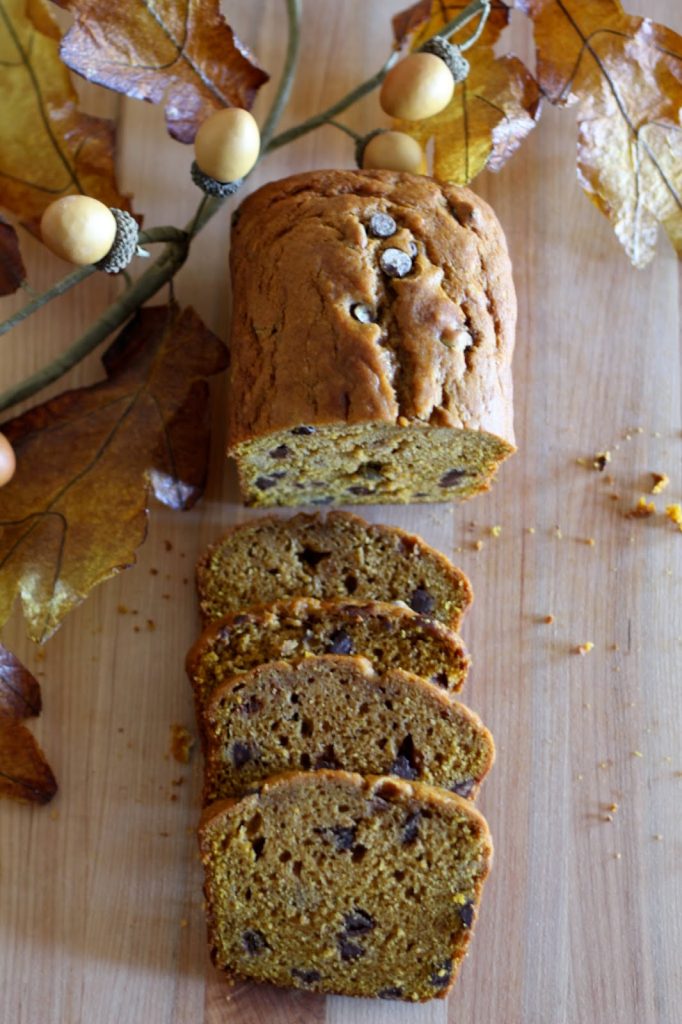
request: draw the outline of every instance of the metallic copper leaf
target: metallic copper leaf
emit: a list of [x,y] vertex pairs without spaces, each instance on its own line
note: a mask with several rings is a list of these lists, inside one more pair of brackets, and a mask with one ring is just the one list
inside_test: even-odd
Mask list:
[[[512,55],[495,57],[494,46],[508,21],[509,10],[506,4],[497,0],[479,40],[465,53],[470,65],[470,75],[456,87],[453,99],[447,108],[438,115],[420,122],[397,122],[396,127],[414,137],[424,146],[434,139],[434,173],[438,178],[465,185],[485,168],[497,170],[505,163],[536,124],[540,111],[540,92],[533,76],[521,61]],[[468,5],[462,2],[451,3],[433,0],[426,4],[423,0],[394,19],[394,33],[398,41],[410,35],[410,49],[416,49]],[[473,34],[476,22],[471,22],[449,38],[460,45]]]
[[254,61],[252,56],[236,37],[221,15],[218,0],[127,0],[113,3],[109,0],[57,0],[72,13],[76,21],[63,40],[61,54],[67,65],[86,78],[131,97],[164,104],[168,132],[181,142],[192,142],[200,123],[214,110],[227,106],[251,107],[258,89],[269,77]]
[[682,251],[682,36],[645,18],[627,16],[617,0],[519,0],[519,5],[533,21],[537,51],[538,79],[549,101],[559,105],[576,104],[578,124],[578,180],[591,199],[612,222],[618,238],[635,267],[644,267],[654,255],[659,223],[663,225],[678,253]]
[[11,294],[17,290],[26,277],[26,271],[21,257],[17,235],[15,229],[0,216],[0,296]]
[[17,474],[0,492],[0,624],[8,618],[15,598],[19,594],[31,639],[41,643],[57,629],[65,615],[82,601],[94,586],[135,562],[135,551],[145,538],[150,494],[171,508],[190,508],[202,493],[207,470],[209,435],[208,377],[226,367],[226,349],[192,310],[173,306],[143,308],[118,337],[105,357],[106,381],[65,393],[0,426],[14,447],[17,457]]
[[0,94],[2,98],[2,114],[0,118],[0,203],[34,227],[46,206],[61,195],[78,192],[94,196],[109,205],[129,209],[128,199],[119,192],[115,178],[113,157],[114,141],[113,125],[107,120],[82,113],[77,109],[77,97],[68,72],[59,57],[60,32],[43,0],[0,0]]
[[38,715],[41,708],[40,688],[36,679],[4,645],[0,644],[0,797],[7,797],[22,801],[47,803],[57,791],[57,784],[53,774],[33,736],[25,726],[21,724],[21,719]]

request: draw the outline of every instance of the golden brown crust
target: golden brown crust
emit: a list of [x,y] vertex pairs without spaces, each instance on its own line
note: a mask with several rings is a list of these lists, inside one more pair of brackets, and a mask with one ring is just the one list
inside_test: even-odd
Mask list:
[[[242,203],[234,230],[231,262],[234,297],[229,422],[230,446],[301,424],[426,424],[489,432],[513,446],[511,364],[516,314],[516,301],[504,235],[491,208],[469,190],[398,172],[329,170],[301,174],[264,186]],[[390,246],[409,251],[411,243],[417,247],[412,272],[400,279],[387,277],[380,268],[381,253]],[[365,227],[374,212],[390,213],[399,228],[390,239],[373,238]],[[373,323],[361,322],[351,315],[352,305],[360,303],[372,310]]]
[[[455,630],[473,600],[473,590],[467,576],[444,555],[429,545],[420,537],[396,527],[370,523],[348,512],[334,511],[326,515],[301,513],[288,519],[266,516],[234,526],[205,552],[197,564],[196,577],[202,617],[206,623],[239,608],[268,602],[296,595],[327,599],[348,597],[388,601],[402,600],[410,607],[440,620]],[[329,552],[328,556],[309,566],[304,562],[308,544],[315,550]],[[440,601],[428,590],[431,580],[442,595]],[[377,552],[377,565],[372,564],[373,552]],[[254,545],[258,547],[257,556],[253,556]],[[427,607],[433,599],[434,608]]]

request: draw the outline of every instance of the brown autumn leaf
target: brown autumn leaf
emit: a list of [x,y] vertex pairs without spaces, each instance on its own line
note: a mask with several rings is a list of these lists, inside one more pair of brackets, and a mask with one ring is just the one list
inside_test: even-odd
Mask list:
[[0,119],[0,204],[22,218],[33,230],[47,205],[62,195],[81,192],[96,197],[108,205],[129,209],[129,201],[118,190],[113,165],[114,133],[112,122],[82,113],[77,107],[77,97],[68,72],[59,57],[60,32],[43,0],[0,0],[0,94],[2,98],[2,115]]
[[207,470],[209,436],[208,377],[224,368],[228,359],[225,348],[192,310],[161,306],[141,309],[103,357],[108,378],[97,384],[64,393],[0,426],[16,450],[17,470],[11,482],[0,490],[0,624],[8,618],[15,598],[19,594],[31,639],[42,643],[57,629],[65,615],[81,602],[96,585],[135,562],[135,550],[145,539],[150,495],[174,509],[190,508],[202,493]]
[[[533,76],[519,59],[511,55],[495,57],[494,46],[508,21],[509,10],[506,4],[498,0],[492,6],[489,18],[479,40],[465,53],[471,70],[465,81],[457,85],[453,99],[446,109],[436,116],[420,122],[397,122],[396,127],[414,137],[423,146],[434,139],[434,173],[438,178],[460,184],[466,184],[485,168],[498,171],[536,124],[540,111],[540,92]],[[394,33],[399,43],[410,35],[410,49],[416,49],[468,5],[464,2],[443,2],[439,0],[423,0],[394,18]],[[463,27],[449,39],[460,45],[473,34],[476,21]]]
[[39,715],[41,708],[41,697],[39,684],[33,676],[12,653],[0,643],[0,797],[7,797],[24,802],[47,803],[57,791],[57,782],[43,754],[31,733],[20,721],[25,718]]
[[164,104],[167,127],[171,136],[185,143],[192,142],[200,123],[214,110],[227,106],[251,107],[258,88],[270,78],[255,62],[249,51],[236,37],[220,13],[218,0],[127,0],[113,3],[109,0],[54,0],[74,14],[75,22],[64,38],[60,52],[66,64],[85,78],[131,97]]
[[549,101],[559,105],[576,104],[578,124],[578,180],[591,199],[612,222],[618,238],[635,266],[644,267],[654,255],[659,225],[663,225],[678,253],[682,250],[682,37],[651,20],[627,15],[617,0],[519,0],[519,6],[534,22],[538,80]]
[[18,238],[15,229],[5,219],[0,216],[0,296],[12,294],[19,288],[26,277],[26,271],[20,254]]

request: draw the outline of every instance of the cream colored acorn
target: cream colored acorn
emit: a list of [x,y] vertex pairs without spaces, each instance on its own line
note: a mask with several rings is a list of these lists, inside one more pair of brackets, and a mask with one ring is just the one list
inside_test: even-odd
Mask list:
[[96,263],[109,253],[116,237],[117,223],[110,209],[103,203],[91,197],[82,195],[68,195],[53,202],[43,213],[40,226],[42,239],[46,246],[59,257],[80,266]]
[[13,447],[5,435],[0,432],[0,488],[8,483],[13,477],[16,467],[16,459]]
[[211,115],[200,127],[195,138],[194,147],[196,164],[202,172],[220,182],[233,182],[242,178],[255,166],[260,150],[260,134],[257,122],[249,112],[241,108],[236,107],[223,109]]
[[365,145],[362,156],[362,169],[384,169],[419,174],[425,172],[425,155],[419,143],[406,133],[398,131],[384,131],[375,135]]
[[390,116],[404,120],[415,121],[426,119],[442,111],[451,101],[455,86],[453,75],[444,60],[430,53],[416,52],[404,58],[389,71],[382,85],[380,95],[380,106]]

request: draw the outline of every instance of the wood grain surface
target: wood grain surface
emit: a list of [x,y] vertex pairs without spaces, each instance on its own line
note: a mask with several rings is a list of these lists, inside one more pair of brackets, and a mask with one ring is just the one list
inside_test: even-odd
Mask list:
[[[475,663],[464,697],[495,732],[499,761],[479,800],[495,838],[496,860],[471,950],[452,998],[419,1007],[282,993],[267,987],[228,987],[208,965],[194,830],[199,811],[200,758],[183,767],[168,756],[172,723],[193,724],[183,658],[199,627],[192,577],[198,552],[224,528],[251,515],[240,506],[233,471],[224,463],[224,388],[215,386],[212,474],[206,498],[189,514],[154,507],[137,566],[98,589],[41,652],[28,643],[17,614],[2,637],[40,678],[45,708],[34,728],[58,776],[61,792],[47,809],[0,805],[0,1020],[5,1024],[530,1024],[677,1024],[682,1018],[682,702],[680,696],[682,537],[663,516],[637,521],[623,515],[648,487],[650,471],[667,472],[672,485],[656,504],[682,500],[680,265],[663,239],[655,263],[640,273],[630,268],[608,225],[576,186],[574,113],[546,109],[539,127],[500,175],[483,174],[475,186],[494,205],[508,234],[520,304],[515,377],[519,454],[506,464],[492,493],[463,506],[379,507],[369,517],[418,531],[462,565],[473,581],[477,599],[463,630]],[[305,0],[304,59],[285,123],[291,125],[337,98],[380,65],[389,45],[389,16],[404,5],[394,0]],[[161,110],[83,86],[88,109],[118,119],[122,185],[133,193],[147,225],[186,222],[198,199],[187,175],[192,152],[166,138]],[[2,387],[25,376],[63,348],[112,300],[120,286],[102,274],[2,339]],[[175,289],[180,303],[191,303],[223,338],[229,321],[227,278],[228,210],[201,235]],[[282,0],[233,0],[224,7],[234,27],[276,77],[282,61],[285,35]],[[308,168],[352,165],[349,141],[334,128],[324,128],[267,159],[252,184]],[[29,240],[25,248],[33,286],[40,289],[63,274],[65,266]],[[680,0],[649,0],[639,10],[682,31]],[[362,131],[382,122],[372,95],[348,119]],[[95,380],[100,371],[96,355],[69,375],[69,386]],[[605,448],[614,456],[603,475],[575,462]],[[524,22],[511,30],[514,50],[531,60]],[[270,84],[258,101],[262,113],[273,90]],[[582,657],[575,648],[589,640],[594,650]],[[4,300],[7,313],[24,300]]]

